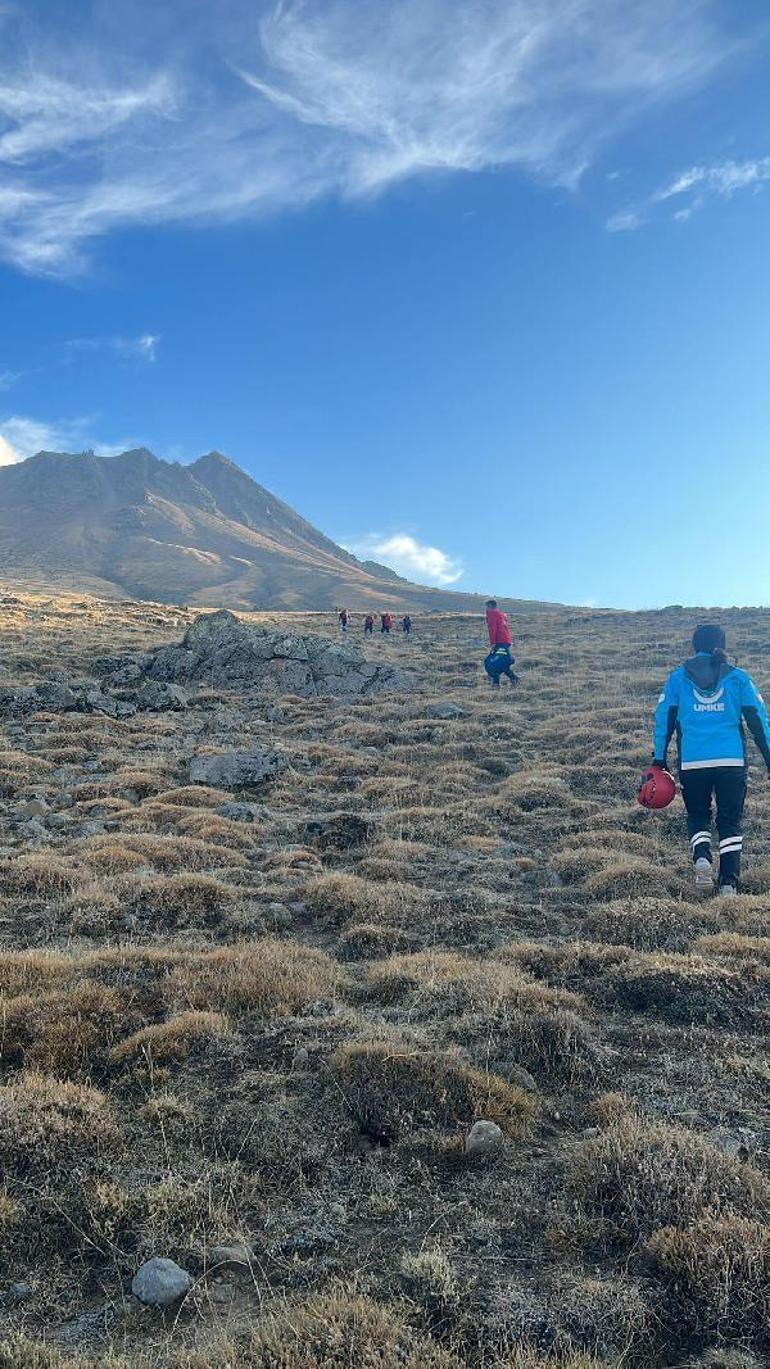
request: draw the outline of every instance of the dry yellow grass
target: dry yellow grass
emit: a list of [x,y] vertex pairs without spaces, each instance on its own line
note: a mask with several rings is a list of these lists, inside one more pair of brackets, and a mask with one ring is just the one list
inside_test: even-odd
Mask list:
[[204,870],[230,866],[246,866],[248,862],[244,855],[225,846],[187,836],[125,833],[118,838],[111,836],[95,836],[74,844],[73,855],[89,864],[95,860],[101,869],[110,869],[109,860],[117,861],[113,873],[122,873],[127,859],[136,857],[142,866],[169,873]]
[[32,1181],[55,1189],[58,1176],[76,1166],[86,1164],[105,1148],[114,1149],[120,1136],[113,1110],[105,1094],[98,1090],[32,1071],[20,1075],[0,1088],[0,1158],[6,1178]]
[[[421,1365],[451,1369],[714,1369],[724,1341],[740,1345],[721,1369],[756,1369],[767,1352],[764,1296],[767,1201],[763,1117],[770,1077],[764,1062],[770,905],[770,790],[751,786],[744,894],[732,901],[693,901],[681,804],[651,815],[633,801],[638,772],[649,756],[649,710],[686,640],[691,616],[677,610],[633,617],[578,610],[515,618],[521,688],[493,696],[480,674],[484,623],[462,615],[424,618],[413,642],[375,640],[366,651],[418,671],[416,692],[345,700],[202,691],[183,713],[110,718],[45,712],[8,722],[0,744],[0,1299],[12,1278],[34,1284],[34,1301],[3,1309],[0,1369],[207,1369]],[[98,603],[83,596],[22,595],[0,613],[4,685],[89,674],[94,657],[177,640],[191,615],[154,606]],[[210,1247],[224,1240],[253,1244],[255,1279],[205,1276],[174,1329],[130,1305],[130,1278],[146,1254],[169,1255],[200,1277]],[[249,795],[187,784],[191,751],[243,749],[253,744],[285,747],[292,764],[246,808],[217,809]],[[761,685],[766,671],[767,613],[727,614],[731,642]],[[489,1162],[464,1155],[464,1136],[477,1118],[497,1120],[509,1139]],[[265,614],[255,621],[337,636],[329,617]],[[29,827],[23,806],[40,793],[50,807]],[[450,700],[461,715],[434,719],[428,710]]]
[[322,952],[288,942],[266,940],[252,945],[227,947],[199,955],[192,953],[179,959],[164,983],[164,992],[169,1004],[226,1013],[254,1012],[267,1016],[284,1016],[317,999],[335,996],[344,986],[344,976],[335,962]]
[[112,1063],[119,1065],[139,1059],[145,1060],[150,1064],[185,1060],[196,1046],[215,1036],[227,1034],[229,1027],[227,1019],[220,1013],[190,1010],[161,1023],[156,1023],[142,1028],[112,1047],[109,1057]]
[[730,1159],[696,1134],[679,1127],[643,1121],[631,1116],[622,1116],[608,1126],[599,1137],[581,1143],[573,1151],[570,1168],[570,1183],[578,1201],[599,1220],[607,1239],[629,1244],[650,1237],[658,1228],[670,1225],[687,1226],[705,1217],[738,1216],[752,1217],[755,1213],[770,1210],[770,1185],[749,1165]]
[[732,1337],[762,1348],[770,1348],[770,1231],[764,1222],[731,1216],[720,1217],[708,1216],[688,1228],[667,1227],[657,1231],[649,1241],[648,1250],[665,1283],[667,1294],[666,1318],[675,1334],[697,1337],[719,1337],[725,1324],[730,1324]]
[[333,1059],[332,1065],[347,1104],[363,1132],[378,1140],[388,1142],[411,1130],[428,1127],[451,1129],[470,1125],[478,1116],[497,1122],[510,1137],[519,1138],[530,1130],[538,1109],[533,1097],[493,1074],[471,1069],[450,1054],[441,1055],[420,1051],[394,1039],[344,1047]]

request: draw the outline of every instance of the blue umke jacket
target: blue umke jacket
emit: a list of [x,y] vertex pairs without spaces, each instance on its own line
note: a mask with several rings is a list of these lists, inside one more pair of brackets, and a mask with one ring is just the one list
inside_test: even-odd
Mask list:
[[700,652],[670,674],[659,699],[654,718],[654,759],[665,764],[669,745],[675,731],[678,739],[680,770],[685,771],[714,767],[743,767],[746,763],[743,723],[747,725],[770,771],[770,725],[764,702],[749,675],[744,671],[728,664],[720,654]]

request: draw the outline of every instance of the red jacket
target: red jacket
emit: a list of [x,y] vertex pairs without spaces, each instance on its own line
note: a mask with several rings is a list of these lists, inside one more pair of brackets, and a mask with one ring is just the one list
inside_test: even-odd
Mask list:
[[388,611],[382,615],[381,621],[383,625],[388,627],[392,627],[393,621],[392,615]]
[[498,609],[487,609],[486,618],[490,645],[493,647],[501,645],[512,646],[512,639],[506,615]]

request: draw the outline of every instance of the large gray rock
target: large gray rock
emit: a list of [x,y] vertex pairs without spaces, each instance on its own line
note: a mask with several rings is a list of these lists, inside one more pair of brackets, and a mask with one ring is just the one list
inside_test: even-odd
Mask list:
[[179,711],[184,709],[188,706],[189,698],[187,691],[175,684],[150,680],[135,697],[139,709],[143,711]]
[[167,1307],[175,1304],[191,1290],[193,1282],[191,1275],[172,1260],[161,1257],[153,1257],[145,1262],[136,1273],[132,1282],[132,1293],[145,1305],[155,1307]]
[[441,703],[429,704],[426,709],[426,716],[433,719],[448,720],[464,718],[468,715],[468,711],[459,705],[449,702],[445,703]]
[[504,1136],[500,1127],[491,1120],[478,1120],[472,1126],[466,1138],[465,1147],[466,1155],[490,1155],[495,1154],[501,1150],[504,1144]]
[[341,643],[325,637],[284,631],[269,631],[264,627],[244,623],[226,609],[196,618],[180,644],[163,647],[150,654],[144,667],[146,676],[157,681],[186,684],[203,684],[210,688],[268,688],[278,692],[310,696],[323,694],[354,698],[363,694],[412,688],[412,678],[396,667],[369,662],[359,647],[350,643]]
[[275,776],[288,765],[288,756],[275,748],[257,747],[248,752],[233,751],[216,754],[204,754],[193,757],[190,763],[189,775],[192,782],[227,789],[237,789],[257,785]]

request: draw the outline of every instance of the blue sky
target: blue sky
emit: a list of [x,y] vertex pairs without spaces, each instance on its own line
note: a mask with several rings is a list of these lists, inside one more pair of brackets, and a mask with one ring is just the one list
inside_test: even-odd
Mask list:
[[490,593],[617,606],[770,602],[770,374],[770,22],[750,0],[228,0],[0,1],[0,463],[46,448],[113,451],[140,444],[181,462],[218,447],[344,545],[387,560],[412,577]]

